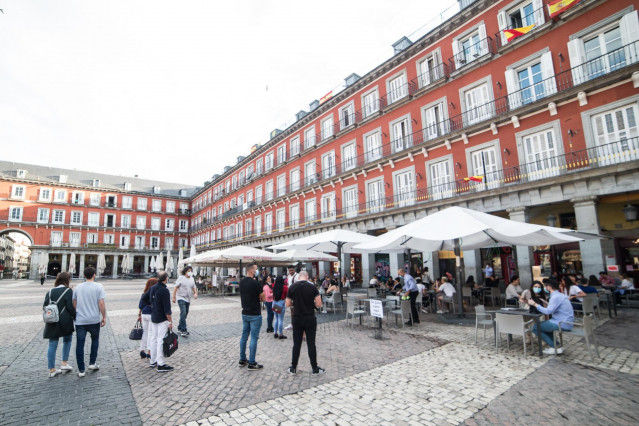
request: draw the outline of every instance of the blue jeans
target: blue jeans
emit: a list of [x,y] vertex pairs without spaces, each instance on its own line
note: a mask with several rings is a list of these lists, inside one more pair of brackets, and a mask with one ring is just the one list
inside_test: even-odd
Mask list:
[[549,347],[554,348],[553,330],[559,330],[559,327],[557,323],[550,321],[543,321],[540,325],[540,330],[537,329],[537,325],[534,323],[533,329],[533,333],[537,334],[538,336],[541,331],[541,338],[544,342],[548,344]]
[[273,323],[274,313],[272,310],[272,306],[273,302],[264,302],[265,307],[266,305],[267,315],[267,332],[273,330]]
[[183,300],[178,300],[178,304],[180,309],[180,318],[178,326],[178,331],[187,331],[186,319],[188,315],[189,311],[190,303]]
[[[59,339],[49,339],[48,358],[48,368],[52,370],[55,366],[56,355]],[[68,361],[72,343],[72,334],[67,336],[63,336],[62,361]]]
[[78,372],[85,372],[84,349],[87,332],[90,334],[91,339],[90,360],[89,365],[94,365],[97,359],[99,343],[100,323],[85,325],[76,325],[76,357],[78,365]]
[[274,324],[275,329],[275,333],[281,335],[283,332],[283,325],[285,313],[285,308],[284,306],[281,313],[275,313],[275,326]]
[[249,315],[242,315],[243,327],[240,343],[240,361],[246,361],[246,346],[249,335],[250,334],[251,339],[249,347],[249,363],[254,364],[256,355],[257,343],[262,322],[262,316],[260,315],[255,316]]

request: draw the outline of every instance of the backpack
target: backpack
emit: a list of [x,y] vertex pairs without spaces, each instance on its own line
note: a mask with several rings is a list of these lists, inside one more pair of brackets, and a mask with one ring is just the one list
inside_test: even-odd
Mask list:
[[66,305],[60,312],[57,305],[58,303],[70,288],[67,288],[54,303],[51,299],[51,293],[53,289],[50,290],[49,295],[49,304],[44,307],[43,318],[44,322],[48,324],[55,323],[59,322],[60,314],[66,309]]

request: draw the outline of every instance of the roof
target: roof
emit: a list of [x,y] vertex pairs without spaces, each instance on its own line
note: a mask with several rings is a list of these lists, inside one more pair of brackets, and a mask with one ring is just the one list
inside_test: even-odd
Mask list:
[[[45,184],[81,186],[91,189],[112,190],[159,195],[180,197],[180,190],[186,190],[184,198],[188,198],[197,191],[198,187],[177,183],[171,183],[126,176],[103,174],[95,172],[76,170],[5,161],[0,161],[0,179],[7,178],[29,181],[37,181]],[[18,170],[26,170],[26,175],[18,177]],[[67,176],[66,182],[60,182],[60,175]],[[94,180],[99,180],[99,186],[94,186]],[[125,183],[129,183],[131,188],[125,188]],[[154,192],[154,187],[159,187],[159,192]]]

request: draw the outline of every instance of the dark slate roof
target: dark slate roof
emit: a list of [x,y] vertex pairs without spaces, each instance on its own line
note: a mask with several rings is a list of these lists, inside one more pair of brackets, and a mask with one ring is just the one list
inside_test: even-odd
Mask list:
[[[37,181],[52,185],[57,184],[79,186],[94,189],[125,191],[125,183],[130,183],[130,189],[125,192],[145,193],[153,196],[153,186],[160,188],[159,195],[179,197],[182,189],[186,190],[186,199],[195,193],[199,188],[184,184],[163,182],[133,177],[103,174],[94,172],[76,170],[5,161],[0,161],[0,178],[9,178],[30,181]],[[25,177],[18,177],[18,169],[27,171]],[[58,178],[62,175],[68,176],[66,183],[61,183]],[[93,187],[93,179],[98,179],[100,183],[99,187]]]

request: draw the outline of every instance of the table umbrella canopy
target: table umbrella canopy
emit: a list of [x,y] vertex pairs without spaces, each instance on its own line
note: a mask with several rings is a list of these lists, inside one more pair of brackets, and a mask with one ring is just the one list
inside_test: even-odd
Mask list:
[[46,274],[48,270],[49,257],[48,253],[41,253],[40,255],[40,259],[38,269],[39,274],[45,273]]
[[442,250],[454,250],[457,238],[461,250],[468,250],[509,245],[530,246],[560,244],[601,237],[597,235],[579,232],[571,230],[510,220],[489,214],[455,206],[440,211],[390,231],[370,241],[354,246],[353,249],[365,252],[382,252],[403,251],[407,249],[428,252]]
[[71,253],[69,261],[69,265],[68,272],[72,275],[76,273],[76,257],[75,253]]
[[278,250],[299,249],[314,250],[324,252],[339,252],[340,250],[345,253],[350,253],[354,245],[367,242],[372,241],[375,237],[348,230],[340,229],[336,229],[325,232],[312,235],[272,246],[269,248]]
[[257,249],[252,247],[240,245],[220,250],[213,250],[199,254],[192,258],[190,257],[183,261],[187,264],[191,264],[195,266],[204,266],[208,267],[228,265],[237,265],[241,263],[247,263],[254,262],[258,263],[262,266],[267,265],[271,266],[280,265],[287,265],[291,261],[283,257],[278,254],[263,250]]
[[291,249],[286,251],[278,253],[278,255],[287,258],[292,264],[300,262],[308,262],[319,261],[334,262],[339,261],[337,257],[332,255],[317,251],[300,249]]
[[183,262],[184,256],[184,252],[182,247],[180,247],[178,255],[178,265],[182,264]]
[[161,252],[157,255],[156,260],[156,269],[159,271],[161,271],[165,269],[163,257],[162,252]]
[[106,261],[105,256],[103,253],[99,255],[97,261],[97,269],[100,275],[103,273],[106,267]]
[[156,264],[155,257],[151,256],[149,264],[149,268],[152,272],[156,267]]
[[173,272],[174,268],[174,263],[173,259],[171,255],[171,251],[169,249],[167,252],[167,257],[166,270],[169,275]]

